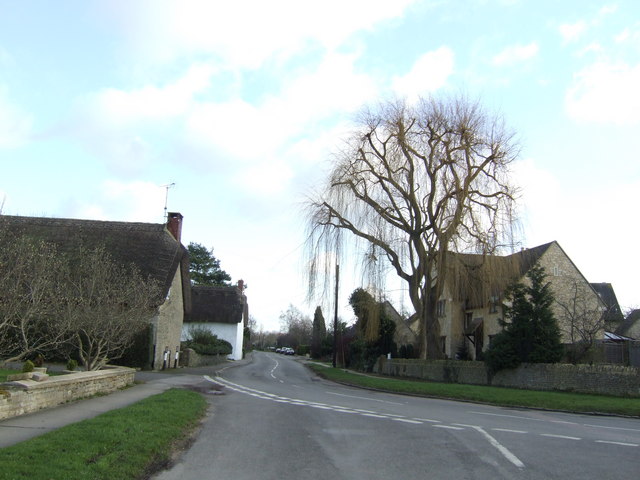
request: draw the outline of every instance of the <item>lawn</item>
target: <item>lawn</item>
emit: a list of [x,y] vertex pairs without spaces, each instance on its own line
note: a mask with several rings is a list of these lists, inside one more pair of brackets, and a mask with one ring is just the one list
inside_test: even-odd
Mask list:
[[497,387],[432,382],[358,374],[336,368],[332,368],[309,363],[310,368],[323,377],[335,381],[361,387],[392,392],[449,399],[478,402],[504,406],[537,408],[566,411],[576,413],[594,413],[613,414],[640,417],[640,398],[626,398],[558,392],[547,392]]
[[5,369],[0,369],[0,383],[5,382],[7,377],[7,375],[18,373],[21,373],[17,370]]
[[131,479],[148,478],[150,474],[164,467],[168,462],[172,448],[186,440],[206,411],[206,401],[202,395],[191,391],[174,389],[148,398],[128,407],[108,412],[92,419],[73,424],[21,443],[0,450],[0,479],[30,479],[35,478],[58,479]]

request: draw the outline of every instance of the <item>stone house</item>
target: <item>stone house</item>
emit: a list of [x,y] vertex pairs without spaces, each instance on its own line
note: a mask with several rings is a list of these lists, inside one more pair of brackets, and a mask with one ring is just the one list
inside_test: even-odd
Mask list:
[[16,216],[0,215],[0,228],[15,237],[26,235],[54,244],[60,252],[71,253],[82,247],[89,248],[104,247],[116,262],[125,265],[134,264],[142,275],[156,280],[162,289],[155,312],[149,320],[150,326],[148,345],[148,356],[145,367],[156,369],[172,366],[179,351],[183,320],[190,307],[189,263],[187,250],[180,242],[183,216],[179,213],[169,213],[167,224],[162,224]]
[[248,325],[248,309],[247,298],[244,292],[244,282],[240,279],[237,286],[227,287],[219,287],[195,285],[191,287],[192,308],[190,312],[185,318],[182,337],[186,341],[189,337],[189,329],[194,327],[207,329],[220,339],[228,341],[232,346],[232,352],[228,359],[239,360],[243,358],[244,327]]
[[627,316],[624,320],[618,327],[615,331],[616,334],[624,336],[634,340],[640,340],[640,309],[633,309]]
[[[558,243],[555,241],[506,256],[497,256],[462,254],[453,254],[443,295],[438,302],[436,310],[441,329],[441,346],[447,358],[453,358],[464,343],[472,358],[476,359],[489,347],[492,337],[501,331],[500,320],[504,318],[504,292],[508,285],[516,281],[527,282],[526,273],[534,264],[539,263],[546,271],[555,300],[553,308],[562,333],[562,342],[569,344],[578,341],[574,320],[570,320],[564,308],[574,304],[587,311],[598,321],[606,308],[605,303]],[[603,339],[604,330],[599,328],[595,335]],[[412,325],[412,331],[418,332],[418,326],[415,321]]]

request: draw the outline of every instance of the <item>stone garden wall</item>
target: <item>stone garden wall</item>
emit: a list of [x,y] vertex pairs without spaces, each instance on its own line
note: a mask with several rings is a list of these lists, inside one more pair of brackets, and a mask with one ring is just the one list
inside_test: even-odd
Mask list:
[[381,357],[374,367],[374,372],[390,376],[408,377],[440,382],[498,386],[525,389],[549,391],[560,391],[628,397],[640,397],[640,368],[611,365],[532,364],[524,364],[515,369],[500,371],[490,378],[482,362],[467,362],[451,360],[431,361],[392,359]]
[[135,370],[127,367],[113,367],[97,371],[89,371],[75,372],[58,376],[36,375],[32,379],[16,380],[0,384],[0,420],[30,413],[46,408],[53,407],[68,402],[98,394],[107,394],[133,384],[134,380]]

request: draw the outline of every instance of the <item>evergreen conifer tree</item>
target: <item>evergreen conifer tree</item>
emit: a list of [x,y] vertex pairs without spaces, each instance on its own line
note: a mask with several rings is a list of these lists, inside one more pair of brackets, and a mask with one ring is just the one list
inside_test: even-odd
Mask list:
[[551,307],[554,301],[553,294],[550,289],[550,284],[546,281],[546,274],[543,267],[536,264],[526,273],[531,285],[516,283],[509,287],[505,293],[507,299],[511,301],[511,306],[505,308],[505,320],[500,323],[504,330],[494,337],[492,344],[485,356],[485,362],[489,370],[494,373],[502,369],[515,368],[521,363],[556,363],[562,358],[563,348],[560,339],[560,330]]

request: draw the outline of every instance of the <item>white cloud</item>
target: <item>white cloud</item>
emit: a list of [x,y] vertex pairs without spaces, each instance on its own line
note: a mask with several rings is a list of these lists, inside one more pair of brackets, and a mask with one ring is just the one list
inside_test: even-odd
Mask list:
[[269,2],[258,0],[239,0],[232,2],[213,2],[206,0],[187,0],[179,2],[146,0],[133,3],[123,2],[107,7],[123,26],[125,34],[133,41],[134,49],[153,62],[169,62],[186,54],[213,54],[233,68],[257,68],[268,59],[283,54],[290,57],[313,42],[329,49],[335,48],[356,32],[369,29],[378,23],[400,17],[408,6],[416,0],[402,0],[391,2],[384,0],[354,0],[347,2],[336,0],[309,3],[295,0],[276,0]]
[[[637,305],[640,301],[636,288],[637,282],[635,277],[639,264],[632,253],[636,250],[636,242],[640,234],[640,225],[628,219],[634,218],[637,193],[640,189],[640,180],[621,178],[619,183],[601,186],[596,192],[591,188],[583,189],[574,183],[564,184],[550,172],[531,158],[517,163],[514,168],[514,179],[523,188],[520,202],[527,248],[555,240],[559,242],[581,271],[590,282],[612,282],[622,306]],[[615,240],[615,249],[610,246]]]
[[525,62],[537,56],[539,48],[536,42],[525,45],[513,45],[506,48],[492,58],[491,64],[501,67],[504,66],[508,66],[519,63]]
[[27,141],[31,131],[33,121],[31,115],[9,100],[8,89],[0,84],[0,149],[5,148],[16,148],[22,145]]
[[586,32],[588,28],[588,24],[584,20],[580,20],[572,24],[561,24],[558,28],[558,30],[561,35],[563,39],[563,43],[569,43],[573,42],[577,40]]
[[[72,213],[73,217],[101,220],[107,220],[160,223],[163,221],[163,216],[165,197],[165,190],[162,186],[147,182],[122,182],[114,180],[105,180],[97,193],[99,197],[92,202],[76,207]],[[108,205],[108,211],[103,207]]]
[[400,96],[414,99],[421,94],[434,91],[446,85],[448,78],[452,75],[454,68],[454,53],[449,47],[443,46],[436,50],[428,52],[419,57],[413,65],[410,71],[405,76],[395,76],[392,81],[392,89]]
[[128,91],[112,88],[105,89],[86,97],[82,99],[83,108],[98,121],[110,126],[125,127],[136,123],[151,120],[155,122],[176,117],[185,114],[193,102],[194,96],[211,86],[211,79],[214,73],[214,67],[204,64],[194,64],[187,70],[185,74],[174,82],[161,86],[149,85]]
[[637,124],[640,119],[638,113],[640,109],[640,91],[638,87],[640,83],[640,63],[635,66],[620,62],[614,63],[604,61],[592,64],[574,75],[573,85],[568,89],[565,98],[565,107],[568,115],[576,121],[600,123],[629,124]]

